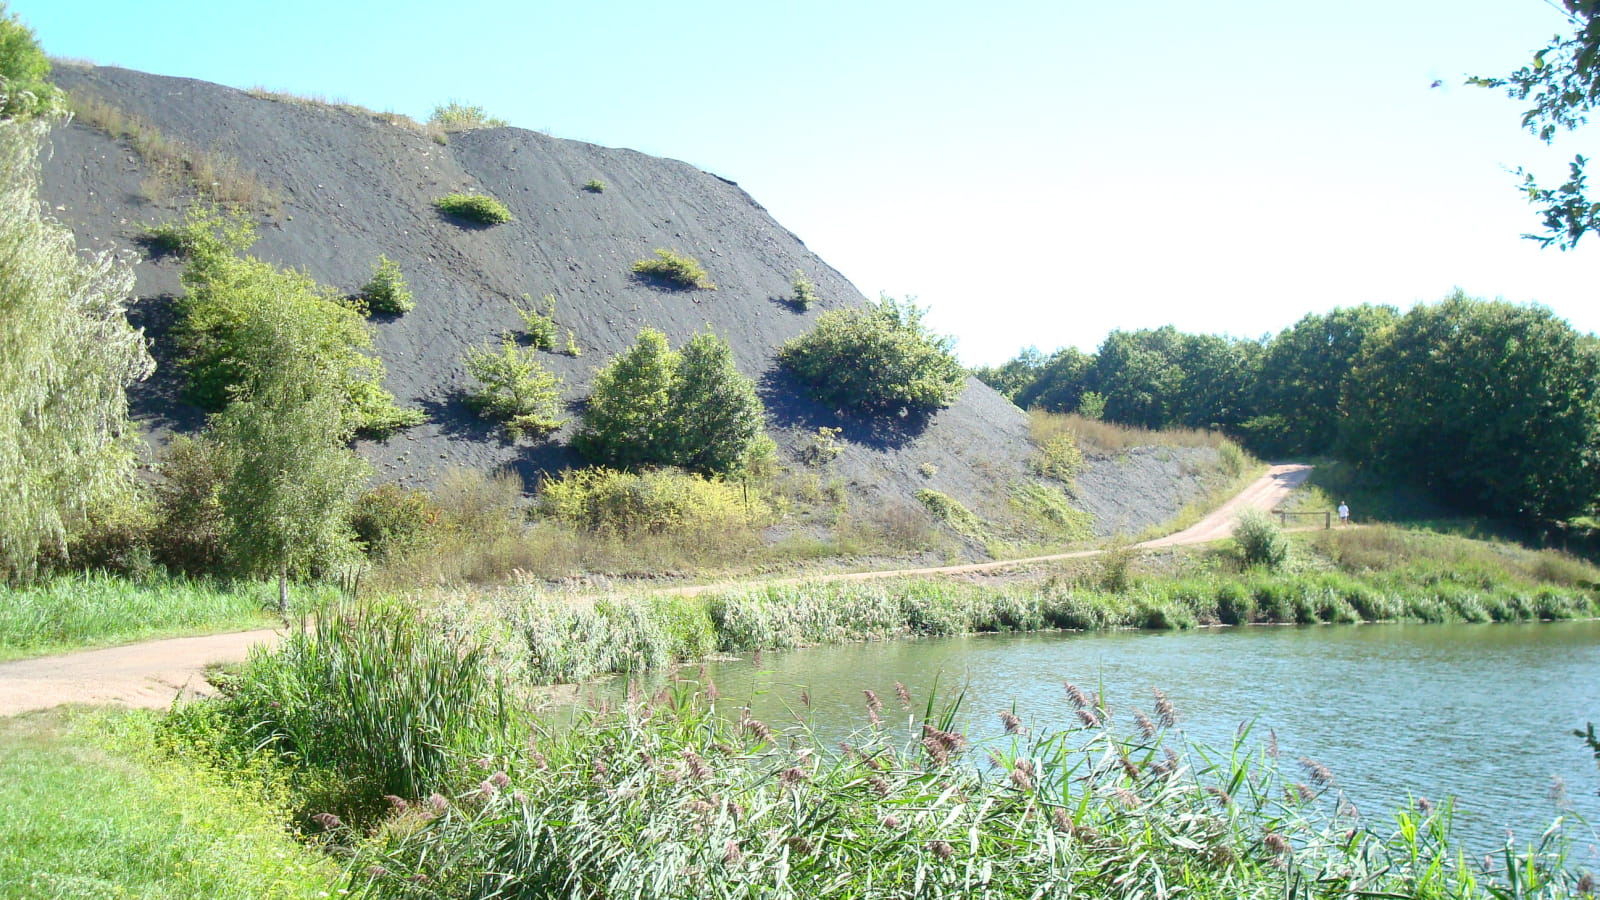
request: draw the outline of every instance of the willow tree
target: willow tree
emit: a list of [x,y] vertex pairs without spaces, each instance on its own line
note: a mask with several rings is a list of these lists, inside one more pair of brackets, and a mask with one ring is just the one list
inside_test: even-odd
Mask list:
[[39,200],[39,148],[53,118],[51,109],[0,102],[6,116],[0,119],[0,494],[6,506],[0,521],[0,578],[12,580],[35,573],[41,548],[60,548],[88,510],[131,488],[136,436],[129,423],[126,389],[153,371],[143,336],[128,324],[125,305],[133,284],[132,268],[110,254],[80,254],[70,230],[43,216]]

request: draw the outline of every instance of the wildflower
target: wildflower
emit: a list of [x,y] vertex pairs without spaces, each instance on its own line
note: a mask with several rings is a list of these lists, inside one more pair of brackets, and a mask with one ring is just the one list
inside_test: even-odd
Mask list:
[[404,812],[409,806],[408,802],[404,799],[396,795],[391,794],[387,794],[382,797],[391,806],[391,811],[397,813]]
[[427,802],[432,811],[437,814],[442,814],[448,810],[449,802],[442,794],[436,792],[430,795]]
[[892,789],[889,783],[880,775],[875,774],[868,777],[868,782],[874,790],[881,796],[888,796]]
[[491,775],[488,781],[493,784],[498,788],[503,789],[509,786],[511,780],[507,774],[502,770],[500,770]]
[[811,703],[811,699],[809,693],[806,689],[802,689],[800,696],[800,701],[803,706],[810,707]]
[[1085,727],[1093,728],[1102,726],[1101,720],[1092,709],[1086,708],[1078,708],[1077,713],[1078,717]]
[[544,770],[549,768],[548,760],[540,753],[535,751],[529,753],[529,760],[537,770]]
[[1291,847],[1287,839],[1278,833],[1268,831],[1263,838],[1263,846],[1271,853],[1276,856],[1283,856],[1291,853]]
[[897,698],[901,704],[903,709],[910,709],[912,701],[911,695],[903,683],[895,681],[895,689]]
[[784,785],[792,787],[806,780],[807,776],[803,769],[797,766],[786,768],[780,775],[780,780]]
[[742,865],[744,861],[743,855],[737,842],[729,838],[725,845],[724,854],[724,861],[725,865],[731,868],[736,868]]

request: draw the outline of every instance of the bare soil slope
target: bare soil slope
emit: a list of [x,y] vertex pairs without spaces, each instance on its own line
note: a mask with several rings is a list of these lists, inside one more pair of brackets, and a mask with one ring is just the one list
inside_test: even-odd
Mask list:
[[[514,465],[529,479],[539,471],[577,463],[558,439],[543,445],[510,444],[461,406],[464,350],[521,327],[511,300],[555,294],[559,327],[573,330],[582,358],[547,353],[542,361],[565,380],[569,401],[585,397],[594,371],[646,326],[661,329],[677,344],[708,325],[730,342],[742,369],[761,383],[779,443],[791,448],[822,426],[842,427],[849,442],[834,468],[855,493],[905,495],[927,485],[915,470],[930,461],[940,473],[934,487],[970,502],[996,471],[1018,471],[1029,450],[1024,414],[974,378],[958,404],[926,421],[866,425],[809,402],[773,361],[775,347],[810,328],[821,311],[863,303],[861,294],[734,183],[679,162],[508,127],[456,133],[443,146],[419,131],[352,108],[269,99],[215,84],[104,67],[60,66],[55,76],[63,88],[97,96],[152,123],[167,137],[237,159],[279,197],[276,213],[264,216],[254,253],[274,263],[303,268],[320,282],[353,294],[368,279],[379,253],[399,262],[417,297],[417,309],[402,317],[376,320],[378,347],[388,367],[387,385],[402,404],[424,407],[431,423],[362,450],[390,480],[425,484],[449,467]],[[151,175],[137,153],[97,129],[76,124],[55,131],[42,193],[50,208],[89,248],[132,248],[142,225],[178,218],[177,200],[152,203]],[[165,336],[172,296],[181,293],[178,260],[144,258],[138,266],[136,319],[156,337],[158,355],[170,362],[173,350]],[[676,249],[702,260],[719,290],[679,291],[640,281],[629,267],[658,248]],[[194,428],[201,417],[180,402],[171,376],[146,386],[136,400],[139,416],[153,431]],[[492,228],[468,226],[437,213],[432,201],[455,191],[488,193],[507,204],[516,221]],[[815,284],[822,301],[803,314],[786,303],[795,270],[803,270]],[[582,188],[592,178],[608,185],[599,194]]]

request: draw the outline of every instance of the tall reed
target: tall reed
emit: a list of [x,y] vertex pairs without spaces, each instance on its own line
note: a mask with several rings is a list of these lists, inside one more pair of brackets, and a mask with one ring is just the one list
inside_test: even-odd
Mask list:
[[1081,693],[1068,696],[1084,726],[1064,732],[1034,732],[1012,715],[1004,736],[972,746],[932,704],[908,732],[878,724],[834,750],[818,747],[801,725],[779,730],[680,685],[650,701],[640,697],[617,714],[589,713],[560,736],[536,731],[525,752],[499,760],[493,775],[398,810],[368,838],[351,835],[353,888],[368,897],[937,898],[1000,897],[1458,897],[1576,897],[1582,876],[1568,868],[1560,833],[1524,852],[1509,846],[1487,868],[1469,860],[1452,842],[1449,807],[1406,807],[1392,830],[1349,809],[1313,763],[1303,779],[1278,769],[1269,748],[1206,751],[1155,724],[1165,713],[1136,714],[1141,731],[1128,737],[1110,726],[1112,712]]

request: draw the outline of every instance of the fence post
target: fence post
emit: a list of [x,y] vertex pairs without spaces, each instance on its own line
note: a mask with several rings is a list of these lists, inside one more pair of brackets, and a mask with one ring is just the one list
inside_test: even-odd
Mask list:
[[1324,511],[1325,521],[1325,530],[1331,530],[1332,513],[1331,511]]

